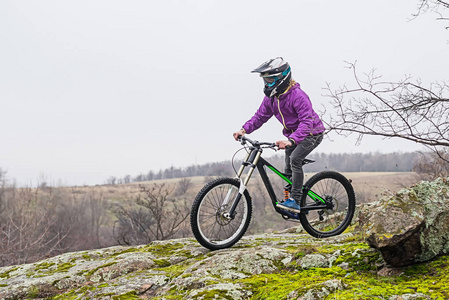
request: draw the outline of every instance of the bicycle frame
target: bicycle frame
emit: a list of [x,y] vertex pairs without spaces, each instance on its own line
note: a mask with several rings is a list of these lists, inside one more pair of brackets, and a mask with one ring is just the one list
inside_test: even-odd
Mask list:
[[[201,245],[211,250],[217,250],[231,247],[241,239],[249,227],[253,213],[253,202],[247,189],[251,177],[257,168],[276,212],[280,214],[284,220],[300,222],[304,230],[312,236],[318,238],[335,236],[342,233],[350,226],[355,210],[355,194],[350,181],[340,173],[328,170],[319,172],[310,177],[302,188],[302,198],[294,200],[300,200],[301,209],[293,212],[279,204],[284,200],[283,183],[292,184],[289,174],[281,172],[266,160],[261,157],[266,148],[277,150],[275,143],[254,141],[244,136],[237,137],[247,152],[245,158],[236,174],[237,178],[218,178],[206,184],[195,197],[190,215],[190,221],[193,234]],[[303,165],[314,161],[303,159]],[[234,164],[234,155],[232,162]]]
[[[242,196],[255,169],[257,168],[274,207],[277,212],[290,218],[299,220],[299,214],[280,209],[275,205],[279,202],[266,170],[267,168],[280,177],[287,183],[292,184],[292,183],[287,174],[281,172],[267,161],[261,157],[263,151],[261,147],[250,146],[250,150],[237,173],[237,177],[240,181],[240,187],[239,192],[229,212],[229,217],[233,218],[235,214],[235,210]],[[307,186],[303,186],[303,197],[308,196],[315,201],[316,205],[301,207],[301,213],[307,213],[311,210],[321,210],[329,208],[326,200],[311,190]],[[244,179],[242,178],[245,167],[249,167],[249,171]]]

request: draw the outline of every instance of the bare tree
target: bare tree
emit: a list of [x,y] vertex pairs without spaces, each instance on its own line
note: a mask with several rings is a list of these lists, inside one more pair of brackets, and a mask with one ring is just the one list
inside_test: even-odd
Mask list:
[[[329,84],[327,88],[328,94],[332,99],[332,106],[336,110],[336,114],[327,119],[325,123],[329,130],[346,135],[357,134],[359,143],[364,135],[374,135],[389,138],[399,138],[421,144],[429,148],[434,155],[426,156],[416,168],[422,170],[435,170],[434,175],[441,174],[441,170],[446,170],[449,162],[449,85],[444,82],[435,83],[425,86],[418,80],[414,80],[409,76],[396,82],[386,82],[373,71],[361,78],[357,72],[355,63],[348,66],[353,70],[355,85],[351,87],[344,86],[336,90],[332,90]],[[417,12],[412,15],[414,19],[424,13],[433,12],[438,14],[438,20],[449,21],[449,2],[438,0],[419,0]]]
[[113,185],[117,184],[117,177],[113,176],[111,176],[106,180],[106,184],[109,185]]
[[172,238],[189,215],[190,211],[185,200],[169,198],[174,189],[164,184],[154,184],[150,190],[142,186],[141,189],[142,194],[138,196],[136,203],[141,206],[146,207],[151,213],[155,222],[155,226],[148,229],[152,234],[156,240],[164,240]]
[[101,194],[99,196],[94,190],[85,194],[78,194],[76,190],[68,191],[63,188],[54,188],[50,186],[35,188],[26,187],[18,188],[7,183],[7,178],[0,174],[4,178],[0,178],[0,266],[33,262],[43,258],[71,251],[83,250],[112,245],[112,236],[105,233],[102,227],[107,224],[108,215],[106,211],[108,205]]
[[100,230],[102,226],[107,224],[107,219],[106,215],[107,211],[107,205],[103,195],[100,192],[100,195],[96,195],[95,191],[93,189],[92,192],[87,194],[85,201],[87,201],[90,212],[91,217],[90,218],[90,231],[94,237],[97,248],[101,248],[103,246],[101,240],[101,232]]
[[6,204],[7,203],[3,203],[7,200],[4,198],[5,190],[6,192],[7,182],[6,171],[2,170],[2,168],[0,168],[0,214],[3,210],[3,208]]
[[154,225],[154,221],[146,209],[142,208],[136,208],[132,206],[126,206],[122,204],[117,206],[114,211],[115,215],[117,216],[117,220],[114,225],[113,234],[118,244],[125,245],[134,245],[148,243],[155,240],[148,229],[149,228]]
[[57,201],[53,201],[55,198],[50,189],[44,192],[39,189],[24,188],[18,189],[14,187],[9,187],[5,192],[4,196],[7,200],[0,213],[0,266],[5,265],[25,263],[35,261],[49,255],[53,255],[55,251],[61,250],[61,242],[67,237],[68,231],[59,229],[54,233],[55,225],[57,220],[55,214]]
[[[448,9],[449,11],[449,1],[433,0],[419,0],[418,9],[416,13],[412,15],[415,18],[424,13],[429,12],[433,12],[437,14],[438,15],[437,20],[448,21],[449,21],[449,17],[448,16],[447,11],[443,12],[441,11]],[[449,29],[449,25],[444,28]]]
[[[414,165],[414,171],[420,175],[422,179],[429,180],[433,179],[437,177],[443,177],[449,175],[449,164],[434,154],[436,153],[428,153],[421,156],[419,161]],[[449,160],[449,156],[446,154],[445,160],[447,161]]]
[[192,180],[188,178],[184,177],[178,181],[177,192],[179,195],[183,195],[184,194],[189,190],[192,185]]
[[130,175],[126,175],[123,179],[123,183],[127,184],[131,182],[131,176]]
[[115,213],[118,219],[116,228],[114,228],[114,234],[118,242],[122,244],[128,244],[147,243],[156,240],[164,240],[186,235],[182,229],[186,226],[185,222],[189,214],[189,208],[185,200],[170,197],[174,191],[174,186],[172,187],[165,184],[153,184],[151,188],[140,186],[141,192],[135,201],[139,208],[122,205],[116,206]]
[[329,114],[328,118],[324,120],[329,131],[333,131],[345,135],[354,134],[358,135],[358,143],[366,135],[380,136],[388,138],[399,138],[424,145],[438,155],[442,159],[448,162],[446,152],[449,145],[449,86],[445,83],[434,83],[424,88],[420,81],[413,82],[411,77],[406,77],[402,80],[395,82],[386,82],[373,71],[365,75],[363,79],[358,75],[355,64],[348,64],[354,75],[355,83],[354,87],[343,86],[336,90],[331,89],[329,84],[327,88],[328,96],[332,98],[331,103],[336,114]]

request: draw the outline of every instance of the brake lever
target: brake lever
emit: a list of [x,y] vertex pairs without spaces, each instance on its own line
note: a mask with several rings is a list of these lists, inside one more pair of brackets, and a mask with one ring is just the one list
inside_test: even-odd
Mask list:
[[242,144],[240,145],[245,145],[246,143],[247,142],[243,139],[243,135],[240,135],[237,137],[238,141]]

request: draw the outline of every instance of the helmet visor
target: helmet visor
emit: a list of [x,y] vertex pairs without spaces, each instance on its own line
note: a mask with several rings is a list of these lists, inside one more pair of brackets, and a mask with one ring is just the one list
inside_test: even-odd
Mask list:
[[278,77],[276,76],[272,76],[270,77],[263,77],[264,82],[270,84],[268,83],[273,83],[278,80]]
[[266,72],[267,73],[262,73],[261,72],[260,77],[262,77],[264,81],[264,84],[270,87],[274,86],[279,80],[281,80],[290,73],[290,67],[287,68],[287,69],[282,72],[276,73],[275,74]]
[[278,76],[272,76],[268,77],[262,77],[265,85],[267,85],[269,87],[273,86],[279,79]]

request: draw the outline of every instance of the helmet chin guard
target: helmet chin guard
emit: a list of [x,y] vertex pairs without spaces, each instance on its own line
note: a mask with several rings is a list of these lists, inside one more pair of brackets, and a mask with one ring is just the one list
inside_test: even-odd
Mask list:
[[284,92],[287,88],[290,82],[291,78],[291,69],[288,62],[284,61],[282,57],[278,57],[273,59],[268,60],[252,71],[252,73],[260,73],[260,75],[264,80],[264,92],[266,96],[271,97],[278,96]]

